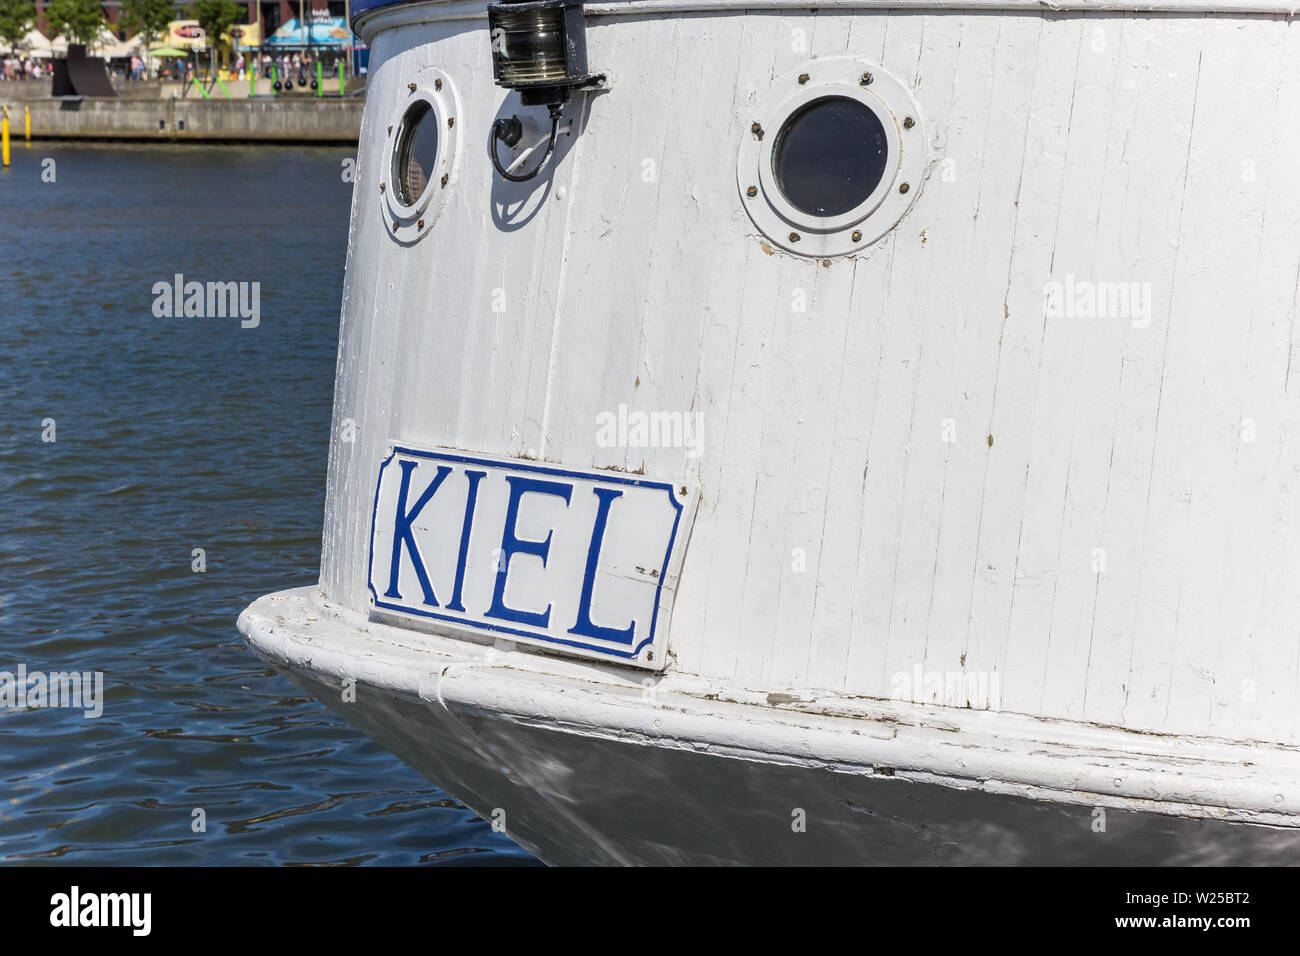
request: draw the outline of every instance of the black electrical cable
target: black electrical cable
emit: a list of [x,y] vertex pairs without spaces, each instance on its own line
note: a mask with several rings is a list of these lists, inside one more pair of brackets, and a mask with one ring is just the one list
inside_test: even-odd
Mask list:
[[[497,140],[505,140],[510,146],[508,127],[510,120],[500,119],[494,123],[490,150],[492,162],[498,174],[504,179],[511,182],[524,182],[535,178],[546,164],[553,152],[556,142],[559,120],[562,107],[554,104],[550,109],[552,123],[549,139],[545,153],[542,158],[531,171],[525,174],[511,174],[501,163],[497,154]],[[519,138],[515,135],[515,142]]]

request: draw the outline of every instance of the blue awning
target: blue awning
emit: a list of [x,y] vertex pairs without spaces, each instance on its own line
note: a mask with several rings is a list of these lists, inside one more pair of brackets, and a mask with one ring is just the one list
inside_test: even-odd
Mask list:
[[[315,20],[310,27],[310,45],[325,47],[351,47],[357,42],[342,16],[328,19]],[[265,39],[264,47],[304,47],[308,45],[308,32],[303,30],[299,20],[295,18],[289,20]]]

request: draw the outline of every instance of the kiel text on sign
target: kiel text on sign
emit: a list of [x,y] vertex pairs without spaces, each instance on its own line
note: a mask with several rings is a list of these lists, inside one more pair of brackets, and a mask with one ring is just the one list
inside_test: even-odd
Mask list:
[[656,669],[664,665],[671,605],[698,496],[693,487],[606,472],[580,471],[535,463],[397,446],[379,468],[369,560],[370,600],[377,611],[437,621],[458,628],[525,641],[580,655],[614,659]]

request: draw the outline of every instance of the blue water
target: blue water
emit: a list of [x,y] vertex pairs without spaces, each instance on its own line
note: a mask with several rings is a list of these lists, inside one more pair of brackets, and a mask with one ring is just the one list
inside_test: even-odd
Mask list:
[[[317,576],[338,319],[351,187],[341,176],[346,149],[63,145],[15,145],[12,167],[0,177],[0,671],[103,671],[105,710],[97,720],[70,709],[0,708],[0,861],[144,864],[529,863],[520,849],[249,653],[233,626],[240,609],[264,592],[313,582]],[[155,318],[153,285],[177,274],[202,281],[260,282],[260,326],[246,330],[237,318]],[[195,548],[205,550],[206,572],[191,570]],[[53,159],[55,182],[41,182],[45,159]],[[195,809],[206,814],[206,832],[194,832]],[[46,419],[54,419],[54,442],[42,441]]]

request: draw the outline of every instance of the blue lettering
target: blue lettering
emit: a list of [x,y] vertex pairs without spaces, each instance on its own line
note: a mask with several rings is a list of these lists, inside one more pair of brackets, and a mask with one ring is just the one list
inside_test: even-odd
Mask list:
[[437,607],[437,601],[412,532],[412,524],[451,471],[449,466],[439,466],[437,473],[410,511],[406,509],[411,473],[417,466],[417,461],[401,460],[402,477],[396,509],[389,587],[383,596],[403,600],[398,588],[402,546],[406,545],[423,594],[424,604]]
[[487,473],[483,471],[466,471],[469,485],[457,564],[457,568],[452,599],[446,607],[450,610],[461,612],[465,611],[462,601],[462,595],[471,529],[476,503],[478,483]]
[[500,569],[497,575],[492,605],[486,616],[529,625],[544,629],[548,626],[551,607],[549,602],[544,612],[523,611],[507,607],[504,602],[504,593],[511,560],[516,553],[528,554],[540,557],[544,568],[548,556],[553,530],[549,531],[543,542],[519,540],[515,531],[520,501],[523,495],[530,492],[560,497],[569,505],[573,485],[516,476],[506,476],[510,491],[502,539]]
[[594,488],[593,492],[598,498],[598,510],[588,551],[577,620],[567,633],[608,641],[626,644],[632,644],[636,623],[634,619],[626,628],[620,629],[593,624],[590,616],[595,577],[611,504],[617,498],[622,496],[623,492],[604,488]]

